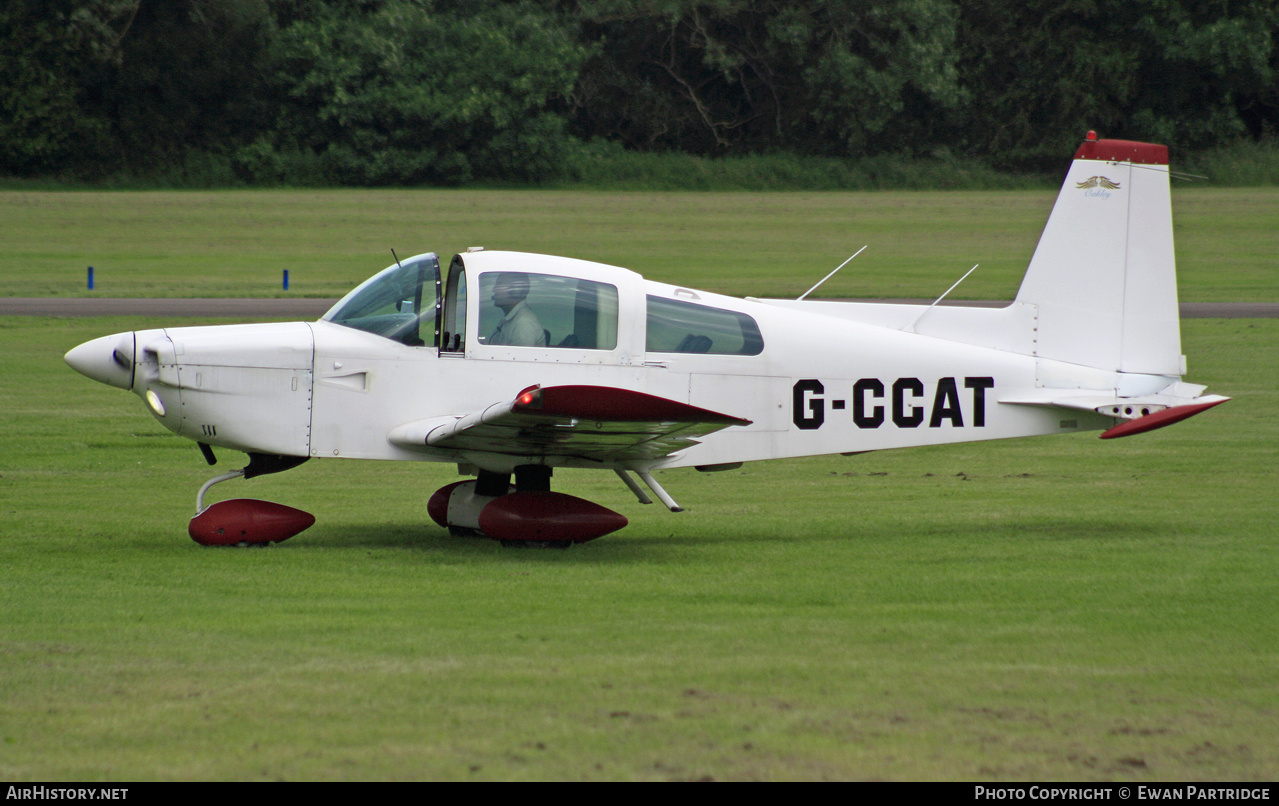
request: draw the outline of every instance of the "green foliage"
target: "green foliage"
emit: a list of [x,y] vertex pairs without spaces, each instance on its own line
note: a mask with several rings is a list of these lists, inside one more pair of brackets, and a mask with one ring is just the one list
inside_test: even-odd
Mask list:
[[1270,139],[1259,141],[1243,138],[1215,148],[1189,153],[1184,164],[1178,168],[1188,173],[1205,176],[1214,186],[1246,187],[1279,186],[1279,139]]
[[347,184],[459,183],[478,177],[525,181],[554,176],[561,168],[566,139],[563,119],[547,112],[548,106],[568,93],[586,52],[553,18],[529,3],[478,6],[457,14],[441,13],[431,3],[387,2],[353,19],[329,5],[282,30],[278,44],[278,83],[286,88],[285,125],[277,134],[280,138],[295,136],[299,145],[323,154],[325,166],[338,181]]
[[[1279,9],[1264,0],[971,0],[810,0],[781,4],[763,0],[245,0],[10,0],[0,16],[0,176],[198,184],[391,185],[581,181],[603,141],[633,152],[738,159],[773,154],[859,162],[872,187],[884,183],[878,162],[924,159],[923,175],[940,152],[1007,172],[1053,172],[1086,131],[1201,151],[1279,134]],[[705,186],[695,170],[689,186]],[[837,186],[867,186],[860,178]]]
[[136,14],[121,41],[119,68],[103,73],[90,89],[99,100],[99,108],[113,121],[114,158],[121,171],[135,173],[175,167],[181,169],[193,159],[193,152],[206,152],[221,161],[238,147],[253,140],[255,131],[272,112],[268,97],[262,95],[262,77],[266,68],[265,49],[274,29],[265,0],[176,0],[160,3],[135,1]]
[[1184,148],[1201,148],[1263,130],[1263,121],[1279,121],[1278,49],[1279,16],[1272,4],[1248,1],[1226,3],[1168,0],[1133,0],[1122,4],[1092,0],[1012,2],[1004,0],[977,0],[964,4],[960,20],[960,70],[975,93],[959,143],[968,152],[1002,156],[1018,165],[1039,164],[1069,150],[1089,127],[1107,136],[1167,143]]
[[824,7],[828,19],[814,18],[815,48],[804,48],[814,54],[804,72],[811,118],[816,125],[810,149],[823,152],[826,143],[841,143],[846,155],[875,154],[909,150],[923,143],[934,144],[947,119],[952,119],[969,94],[961,85],[955,62],[956,7],[944,0],[900,0],[872,6],[854,2]]
[[613,142],[596,140],[573,149],[567,166],[553,186],[617,190],[682,190],[725,191],[962,189],[967,190],[1056,187],[1057,177],[1007,173],[992,168],[978,160],[957,157],[943,148],[930,155],[884,154],[855,158],[840,158],[784,154],[708,157],[670,152],[660,153],[628,150]]
[[5,76],[0,88],[0,173],[28,176],[60,170],[71,162],[102,153],[109,122],[94,110],[86,97],[87,85],[95,71],[110,69],[119,60],[118,37],[113,25],[129,4],[104,0],[83,3],[76,0],[12,0],[0,8],[0,75]]
[[839,157],[909,150],[923,132],[935,130],[935,118],[955,110],[964,97],[954,67],[955,10],[949,0],[887,0],[873,4],[849,2],[778,5],[760,0],[667,3],[660,0],[602,0],[579,3],[587,33],[604,43],[579,80],[574,98],[578,133],[618,139],[633,148],[689,151],[701,155],[742,154],[749,151],[779,150]]
[[277,150],[264,135],[252,143],[237,150],[232,159],[233,170],[237,177],[247,183],[260,186],[290,185],[296,187],[315,187],[336,184],[326,167],[322,156],[309,149],[296,148],[288,151]]

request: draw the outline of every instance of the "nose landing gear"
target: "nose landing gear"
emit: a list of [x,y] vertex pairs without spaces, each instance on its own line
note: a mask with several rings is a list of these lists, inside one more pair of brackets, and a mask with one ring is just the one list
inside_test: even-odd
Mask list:
[[[247,478],[288,469],[304,462],[306,457],[287,457],[250,454],[250,464],[243,469],[219,475],[207,481],[197,493],[197,512],[188,524],[188,533],[195,542],[207,546],[248,546],[282,542],[310,527],[316,521],[312,514],[282,504],[256,499],[229,499],[206,507],[203,502],[205,494],[215,484],[237,478]],[[206,458],[212,455],[208,450]]]

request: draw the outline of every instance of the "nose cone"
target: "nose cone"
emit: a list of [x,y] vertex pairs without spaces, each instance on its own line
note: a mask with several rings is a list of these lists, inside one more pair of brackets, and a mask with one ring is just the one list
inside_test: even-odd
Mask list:
[[64,358],[68,365],[85,376],[105,384],[124,389],[131,389],[133,384],[135,335],[133,331],[101,337],[84,343],[67,352]]

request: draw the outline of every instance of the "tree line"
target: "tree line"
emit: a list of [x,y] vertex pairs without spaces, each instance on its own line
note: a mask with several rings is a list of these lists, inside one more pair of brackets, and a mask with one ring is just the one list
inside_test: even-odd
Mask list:
[[683,153],[710,157],[773,154],[844,158],[957,155],[1020,171],[1058,164],[1086,131],[1198,149],[1279,132],[1279,10],[1271,0],[327,0],[7,0],[0,22],[0,175],[88,178],[156,171],[200,159],[219,160],[244,181],[272,182],[307,173],[337,184],[455,184],[475,180],[535,182],[557,178],[571,165],[630,151]]

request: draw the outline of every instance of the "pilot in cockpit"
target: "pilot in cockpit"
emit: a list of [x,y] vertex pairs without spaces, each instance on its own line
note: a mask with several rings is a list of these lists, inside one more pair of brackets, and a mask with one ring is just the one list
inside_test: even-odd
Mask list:
[[527,275],[516,273],[503,273],[498,276],[492,292],[492,303],[505,314],[497,328],[487,340],[488,345],[547,346],[547,336],[536,314],[530,309],[525,301],[529,293],[529,279]]

